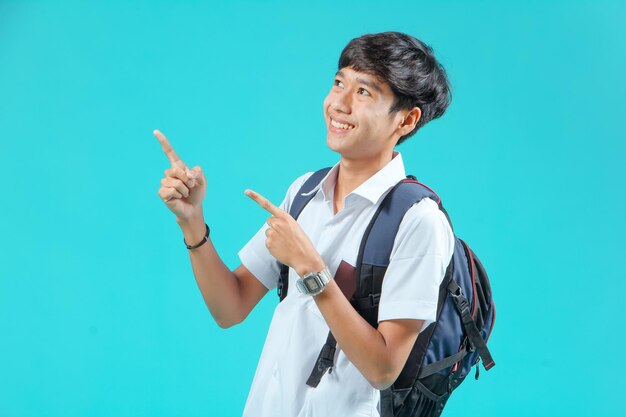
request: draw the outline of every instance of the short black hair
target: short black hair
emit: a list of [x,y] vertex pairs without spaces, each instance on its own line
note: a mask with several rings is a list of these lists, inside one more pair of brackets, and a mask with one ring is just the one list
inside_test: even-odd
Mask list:
[[444,68],[435,58],[432,48],[421,41],[409,35],[398,32],[385,32],[374,34],[367,34],[351,40],[341,53],[338,64],[338,69],[350,67],[357,71],[368,73],[385,82],[389,85],[395,96],[395,100],[389,111],[390,115],[402,109],[411,109],[417,106],[421,111],[421,116],[413,130],[409,133],[399,138],[398,145],[414,134],[426,123],[443,115],[450,103],[452,98],[451,89]]

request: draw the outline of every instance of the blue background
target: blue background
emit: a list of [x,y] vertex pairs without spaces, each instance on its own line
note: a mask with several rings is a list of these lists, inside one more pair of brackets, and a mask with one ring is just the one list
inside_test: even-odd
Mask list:
[[196,285],[180,228],[156,194],[168,162],[151,130],[162,129],[186,164],[202,166],[210,182],[203,209],[217,249],[231,269],[239,264],[236,253],[262,224],[267,215],[242,194],[245,187],[255,189],[279,204],[288,185],[302,173],[335,163],[338,157],[326,147],[321,104],[332,83],[338,57],[348,40],[366,33],[394,30],[410,33],[431,45],[450,76],[454,97],[447,113],[400,146],[408,171],[438,191],[454,221],[456,233],[471,244],[490,274],[498,313],[490,344],[497,366],[476,381],[471,376],[453,396],[443,416],[624,416],[622,368],[626,315],[621,308],[626,287],[623,273],[626,147],[623,134],[626,61],[624,51],[626,4],[616,1],[491,1],[383,2],[353,1],[292,4],[285,2],[116,1],[50,2],[0,0],[0,152],[3,168],[0,205],[0,416],[240,416],[277,298],[271,291],[243,324],[224,331],[213,322]]

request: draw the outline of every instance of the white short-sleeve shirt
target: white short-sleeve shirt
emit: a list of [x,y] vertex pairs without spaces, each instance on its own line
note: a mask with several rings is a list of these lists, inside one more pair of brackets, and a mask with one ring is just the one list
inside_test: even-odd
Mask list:
[[[363,416],[378,417],[379,391],[371,386],[338,346],[333,371],[324,375],[316,388],[309,387],[306,383],[321,348],[325,343],[329,328],[311,296],[301,295],[296,288],[297,274],[290,267],[288,296],[276,307],[243,413],[244,417],[341,417]],[[381,293],[378,321],[397,319],[420,319],[425,321],[422,330],[435,320],[439,287],[453,252],[454,238],[449,223],[434,201],[426,198],[408,210],[401,223],[395,239]],[[297,220],[333,274],[343,260],[355,267],[360,242],[365,230],[382,199],[395,184],[406,176],[400,153],[394,151],[394,159],[345,198],[343,209],[335,215],[333,208],[334,188],[339,168],[337,163],[313,191],[314,195]],[[266,223],[238,253],[242,263],[262,283],[270,290],[278,287],[279,265],[265,246]],[[295,195],[312,172],[295,179],[280,207],[287,212]]]

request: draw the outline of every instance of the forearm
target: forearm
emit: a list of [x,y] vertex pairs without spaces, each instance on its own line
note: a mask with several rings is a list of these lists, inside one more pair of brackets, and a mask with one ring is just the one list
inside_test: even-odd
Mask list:
[[[240,300],[240,289],[239,282],[236,276],[223,262],[217,253],[210,239],[198,248],[188,250],[195,278],[204,300],[211,314],[220,327],[228,327],[241,321]],[[195,245],[203,239],[206,231],[204,217],[200,214],[188,220],[181,220],[177,218],[177,222],[182,230],[185,241],[190,245]]]
[[313,297],[316,303],[338,344],[348,358],[371,384],[378,389],[385,389],[395,378],[395,370],[391,359],[392,355],[382,334],[363,319],[353,307],[343,294],[333,279],[320,295]]

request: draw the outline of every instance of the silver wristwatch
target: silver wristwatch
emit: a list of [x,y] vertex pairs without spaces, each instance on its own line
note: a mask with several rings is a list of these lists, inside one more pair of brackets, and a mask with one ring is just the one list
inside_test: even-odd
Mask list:
[[302,294],[314,296],[320,294],[331,280],[333,277],[330,272],[327,266],[320,272],[314,272],[307,274],[303,277],[297,280],[296,285],[298,289]]

